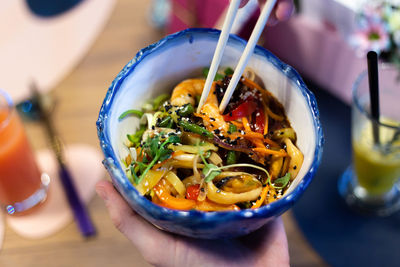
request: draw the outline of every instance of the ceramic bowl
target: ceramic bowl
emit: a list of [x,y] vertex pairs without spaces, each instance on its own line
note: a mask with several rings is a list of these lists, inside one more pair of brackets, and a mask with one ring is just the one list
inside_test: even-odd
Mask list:
[[[299,75],[293,68],[282,62],[270,52],[261,47],[256,47],[254,53],[248,64],[257,74],[266,88],[271,91],[284,106],[292,126],[297,133],[297,144],[304,155],[304,162],[298,175],[283,197],[279,200],[257,209],[249,209],[238,211],[220,212],[180,211],[158,206],[139,194],[128,180],[120,159],[120,154],[124,148],[123,141],[127,133],[133,133],[139,124],[138,119],[132,117],[119,121],[118,116],[128,109],[140,109],[145,100],[150,99],[164,92],[171,92],[174,85],[187,78],[200,76],[202,68],[210,65],[220,32],[212,29],[188,29],[168,36],[139,51],[117,76],[109,88],[100,111],[97,123],[98,136],[105,158],[103,162],[109,173],[116,188],[134,210],[152,224],[161,229],[178,234],[198,238],[230,238],[250,233],[280,215],[291,207],[305,191],[315,174],[321,158],[323,142],[323,135],[315,96],[309,91]],[[229,38],[220,67],[235,66],[246,44],[245,40],[233,35]]]

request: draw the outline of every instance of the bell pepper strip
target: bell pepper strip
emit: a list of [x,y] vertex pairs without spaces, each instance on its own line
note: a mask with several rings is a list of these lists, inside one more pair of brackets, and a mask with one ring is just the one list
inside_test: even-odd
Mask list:
[[253,100],[249,100],[247,101],[242,103],[229,113],[230,114],[223,115],[224,120],[227,121],[231,121],[239,119],[239,118],[248,116],[252,114],[257,108],[258,104]]
[[193,200],[197,200],[198,197],[200,192],[200,184],[194,184],[196,185],[191,185],[186,188],[186,199]]
[[183,198],[178,198],[174,197],[166,190],[164,184],[159,182],[153,189],[155,193],[159,199],[165,206],[173,209],[184,210],[189,210],[195,207],[196,203],[196,201]]

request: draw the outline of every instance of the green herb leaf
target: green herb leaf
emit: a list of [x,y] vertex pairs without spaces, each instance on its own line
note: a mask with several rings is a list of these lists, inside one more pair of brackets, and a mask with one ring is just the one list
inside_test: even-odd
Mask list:
[[216,165],[207,163],[205,167],[203,168],[202,173],[204,174],[205,178],[205,182],[209,182],[213,180],[214,178],[220,174],[221,174],[221,170]]
[[274,180],[272,184],[269,179],[269,184],[276,189],[282,189],[286,187],[290,180],[291,175],[290,174],[289,172],[283,176]]
[[160,141],[159,135],[158,135],[151,139],[150,140],[149,145],[149,149],[148,154],[153,158],[155,157],[159,149],[159,145]]
[[120,115],[118,119],[121,120],[125,118],[126,116],[130,115],[134,115],[140,118],[143,116],[144,112],[143,112],[139,110],[138,110],[130,109],[132,110],[128,110],[124,112]]
[[[180,142],[180,137],[175,135],[169,136],[162,144],[160,140],[160,135],[163,135],[163,133],[159,133],[161,134],[157,135],[152,138],[148,138],[144,145],[147,149],[146,151],[149,156],[152,157],[152,160],[141,173],[141,174],[138,180],[137,184],[140,183],[147,173],[157,162],[158,161],[163,161],[167,159],[171,156],[172,152],[172,150],[167,148],[166,146],[171,143],[175,144]],[[144,156],[143,161],[147,158],[145,157]]]

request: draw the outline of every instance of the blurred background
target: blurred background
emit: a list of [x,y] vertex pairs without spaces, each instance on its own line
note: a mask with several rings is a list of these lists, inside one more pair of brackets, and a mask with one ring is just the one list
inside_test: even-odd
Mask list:
[[[54,99],[55,107],[52,115],[57,131],[66,145],[77,144],[89,145],[100,152],[95,125],[99,110],[107,90],[115,76],[138,51],[168,34],[190,27],[220,27],[229,0],[155,0],[151,1],[127,0],[75,0],[51,1],[17,0],[19,1],[0,1],[0,88],[7,90],[18,104],[29,97],[29,81],[35,80],[40,90]],[[400,15],[398,1],[390,1],[384,8],[378,7],[382,0],[368,6],[366,1],[322,0],[297,0],[296,13],[291,20],[266,29],[260,40],[260,44],[297,69],[321,101],[333,100],[336,104],[320,110],[327,140],[324,157],[319,175],[315,179],[323,179],[321,173],[331,175],[334,187],[330,192],[337,198],[335,180],[350,162],[350,113],[348,105],[351,101],[351,87],[357,76],[367,66],[364,57],[365,51],[372,49],[379,52],[381,60],[400,65]],[[98,231],[98,235],[85,241],[72,221],[56,233],[41,239],[31,239],[19,235],[4,221],[5,227],[3,243],[0,252],[0,266],[148,266],[130,242],[114,228],[103,203],[98,196],[93,195],[87,206]],[[332,260],[333,255],[325,253],[329,242],[340,244],[341,238],[330,235],[321,240],[309,233],[318,220],[301,212],[311,203],[315,194],[306,192],[304,201],[283,216],[288,238],[292,266],[346,266],[345,261]],[[245,38],[249,36],[259,12],[257,1],[253,0],[238,13],[239,18],[234,26],[234,32]],[[35,150],[47,149],[48,145],[42,126],[35,122],[24,121],[28,136]],[[338,144],[334,142],[344,143],[346,156],[341,157],[332,150]],[[326,125],[342,117],[342,125]],[[338,127],[345,127],[339,136],[334,134]],[[314,198],[314,202],[321,202],[325,200]],[[104,170],[103,178],[109,178]],[[318,190],[314,181],[314,190]]]

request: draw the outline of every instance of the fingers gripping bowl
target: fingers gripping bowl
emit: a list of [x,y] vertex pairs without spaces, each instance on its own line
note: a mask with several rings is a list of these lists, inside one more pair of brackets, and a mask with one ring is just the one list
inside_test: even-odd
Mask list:
[[[306,87],[301,78],[294,69],[283,63],[269,52],[260,47],[256,47],[254,54],[248,65],[258,77],[261,84],[271,92],[283,106],[292,127],[297,134],[296,144],[304,156],[303,163],[297,175],[280,199],[255,209],[244,209],[232,211],[204,212],[196,210],[177,210],[164,207],[155,204],[139,193],[127,176],[121,155],[126,148],[125,143],[126,136],[135,132],[139,127],[139,119],[132,116],[119,120],[120,115],[131,109],[140,109],[145,101],[166,93],[171,93],[172,88],[180,82],[188,78],[201,76],[202,69],[210,64],[220,32],[212,29],[189,29],[166,37],[158,42],[143,49],[128,63],[115,79],[109,89],[102,105],[97,123],[98,134],[105,157],[104,164],[110,174],[114,184],[124,198],[136,212],[157,227],[170,232],[198,238],[223,238],[239,236],[252,232],[290,208],[303,193],[312,179],[320,162],[322,151],[323,137],[317,104],[313,95]],[[235,36],[231,36],[225,50],[221,66],[235,66],[245,45],[245,41]]]

